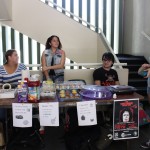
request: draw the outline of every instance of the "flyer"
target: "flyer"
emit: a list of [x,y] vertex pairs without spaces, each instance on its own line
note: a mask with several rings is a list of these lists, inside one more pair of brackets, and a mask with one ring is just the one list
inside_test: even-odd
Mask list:
[[13,119],[13,126],[16,127],[32,127],[32,104],[17,103],[13,103],[12,105]]
[[113,126],[113,139],[116,140],[126,139],[137,138],[139,137],[139,99],[125,99],[121,100],[114,100],[114,104]]
[[48,103],[39,103],[39,109],[40,125],[43,126],[59,126],[59,103],[57,102],[52,102]]
[[77,102],[77,108],[78,118],[78,122],[79,126],[80,126],[96,125],[97,123],[96,108],[96,104],[94,100],[91,101]]

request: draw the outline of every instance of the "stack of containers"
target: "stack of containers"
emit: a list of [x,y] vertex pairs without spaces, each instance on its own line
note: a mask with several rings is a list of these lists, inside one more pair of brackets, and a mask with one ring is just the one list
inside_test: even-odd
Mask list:
[[26,78],[24,79],[27,79],[23,81],[19,81],[18,84],[18,102],[29,102],[34,103],[39,102],[40,98],[40,80],[38,79],[39,75],[37,74],[33,75],[32,75],[30,79]]

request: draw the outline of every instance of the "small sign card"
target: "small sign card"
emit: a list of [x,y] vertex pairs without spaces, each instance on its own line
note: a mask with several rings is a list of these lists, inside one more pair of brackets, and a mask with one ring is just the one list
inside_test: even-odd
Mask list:
[[40,124],[42,126],[59,126],[59,103],[57,102],[52,102],[48,103],[39,103],[39,108]]
[[13,120],[13,126],[16,127],[32,127],[32,104],[15,103],[14,103],[12,104]]
[[79,126],[97,125],[95,124],[97,124],[96,107],[96,104],[94,100],[91,101],[77,102],[77,106],[78,122]]
[[114,103],[113,127],[113,139],[116,140],[126,139],[137,138],[139,137],[139,99],[125,99],[121,100],[115,100]]

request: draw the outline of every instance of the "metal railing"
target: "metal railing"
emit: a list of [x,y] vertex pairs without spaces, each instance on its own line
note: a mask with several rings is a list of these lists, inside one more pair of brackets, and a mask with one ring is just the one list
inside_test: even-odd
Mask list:
[[[65,64],[65,68],[67,66],[89,66],[87,67],[92,66],[90,67],[95,66],[102,66],[102,63],[71,63],[69,64]],[[41,64],[25,64],[27,68],[28,67],[36,67],[40,68],[41,66]],[[128,64],[126,63],[114,63],[113,66],[125,66]]]
[[75,17],[89,26],[95,28],[93,29],[98,29],[98,33],[101,33],[103,31],[99,28],[98,28],[86,21],[81,18],[73,13],[67,10],[53,2],[49,0],[47,0],[44,2],[50,3],[54,6],[59,8],[63,11],[69,14],[74,17]]

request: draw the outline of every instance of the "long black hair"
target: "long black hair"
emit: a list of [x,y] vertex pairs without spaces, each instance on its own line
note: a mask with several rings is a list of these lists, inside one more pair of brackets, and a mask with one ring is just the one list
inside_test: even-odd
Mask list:
[[13,49],[9,49],[11,50],[7,50],[5,54],[6,63],[4,64],[8,64],[8,58],[10,55],[11,57],[13,53],[17,51]]
[[62,45],[58,36],[54,35],[52,35],[52,36],[48,38],[45,45],[45,49],[50,49],[51,47],[50,43],[51,43],[52,40],[55,36],[57,38],[59,43],[58,48],[59,49],[63,48],[62,47]]

